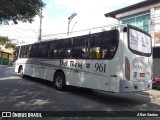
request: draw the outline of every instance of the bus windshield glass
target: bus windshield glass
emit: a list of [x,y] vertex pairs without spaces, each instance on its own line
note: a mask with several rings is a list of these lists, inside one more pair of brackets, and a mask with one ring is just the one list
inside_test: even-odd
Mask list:
[[13,52],[13,58],[14,56],[13,62],[17,60],[18,58],[19,51],[20,47],[18,45]]
[[152,51],[151,50],[152,43],[151,42],[151,38],[149,34],[145,33],[145,32],[140,30],[140,29],[129,26],[128,29],[129,27],[128,32],[128,41],[129,45],[128,43],[129,48],[133,53],[144,56],[148,56],[148,57],[150,56]]

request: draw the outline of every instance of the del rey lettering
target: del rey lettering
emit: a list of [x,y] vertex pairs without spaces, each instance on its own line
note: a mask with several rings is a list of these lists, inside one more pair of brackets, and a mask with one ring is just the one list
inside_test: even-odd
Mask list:
[[60,66],[68,67],[66,66],[70,67],[69,66],[71,67],[78,68],[82,69],[82,63],[80,63],[73,61],[60,61]]

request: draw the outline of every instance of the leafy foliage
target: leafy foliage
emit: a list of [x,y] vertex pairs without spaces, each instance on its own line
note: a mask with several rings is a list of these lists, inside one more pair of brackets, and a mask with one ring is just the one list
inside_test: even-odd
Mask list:
[[5,46],[5,48],[13,48],[13,49],[17,46],[15,44],[11,43],[7,43]]
[[10,39],[8,37],[0,36],[0,45],[4,45],[9,42],[10,42]]
[[33,19],[40,11],[45,5],[42,1],[43,0],[0,0],[0,24],[9,24],[9,21],[12,20],[15,25],[16,23],[17,25],[18,21],[26,22],[30,22],[30,24],[33,20]]
[[16,45],[12,43],[11,42],[11,41],[8,37],[0,36],[0,45],[5,45],[5,48],[13,48],[14,49]]

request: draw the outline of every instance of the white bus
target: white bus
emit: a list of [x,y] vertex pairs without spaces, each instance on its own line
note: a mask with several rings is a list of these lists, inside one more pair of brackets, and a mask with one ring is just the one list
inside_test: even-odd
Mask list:
[[16,47],[16,49],[14,53],[16,62],[15,60],[14,64],[15,68],[15,72],[20,73],[21,78],[25,75],[29,76],[43,79],[53,81],[53,85],[59,90],[64,90],[66,86],[75,86],[100,90],[112,92],[135,92],[139,91],[148,90],[152,88],[152,46],[151,36],[149,34],[138,28],[130,25],[119,25],[114,27],[106,27],[95,30],[95,29],[81,32],[84,34],[79,34],[77,31],[77,35],[63,38],[44,41],[38,42],[31,44],[20,45]]

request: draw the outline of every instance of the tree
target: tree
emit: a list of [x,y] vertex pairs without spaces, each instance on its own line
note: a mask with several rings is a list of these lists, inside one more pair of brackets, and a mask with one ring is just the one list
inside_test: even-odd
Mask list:
[[39,13],[40,13],[40,10],[46,5],[41,1],[43,0],[0,0],[0,25],[3,24],[9,24],[9,21],[13,21],[14,24],[18,24],[18,21],[25,22],[31,22],[29,23],[33,22],[33,18]]
[[10,39],[8,37],[0,36],[0,45],[4,45],[9,42],[10,42]]
[[5,48],[13,48],[14,49],[16,45],[12,43],[11,42],[11,41],[8,37],[0,36],[0,45],[5,45]]
[[16,45],[10,42],[8,44],[7,42],[5,46],[6,50],[8,48],[13,48],[13,50],[16,46]]

